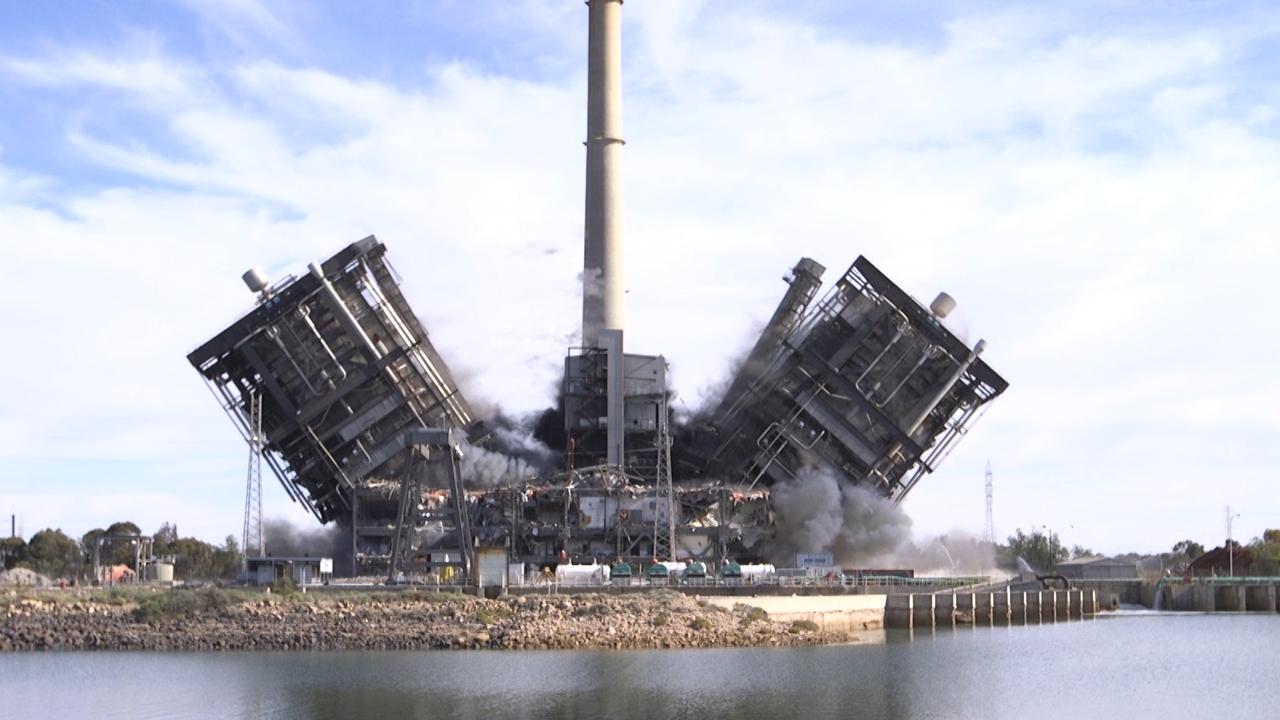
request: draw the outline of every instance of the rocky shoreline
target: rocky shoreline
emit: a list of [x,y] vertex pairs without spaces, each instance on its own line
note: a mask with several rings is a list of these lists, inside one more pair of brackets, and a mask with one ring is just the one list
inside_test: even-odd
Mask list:
[[154,650],[177,651],[434,649],[620,649],[797,646],[857,641],[847,633],[821,631],[812,623],[775,621],[760,609],[741,604],[726,610],[698,598],[667,591],[633,595],[524,595],[488,600],[465,595],[412,592],[330,593],[282,596],[240,591],[207,589],[122,593],[51,591],[0,595],[0,651],[81,650]]

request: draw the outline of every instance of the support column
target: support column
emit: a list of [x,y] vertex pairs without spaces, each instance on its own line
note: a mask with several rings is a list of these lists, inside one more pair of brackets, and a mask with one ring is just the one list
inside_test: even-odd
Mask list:
[[990,625],[992,622],[992,592],[979,592],[974,594],[974,618],[975,625]]
[[1252,612],[1276,613],[1276,587],[1271,585],[1258,585],[1245,587],[1246,599],[1245,610]]
[[912,602],[913,596],[909,594],[890,594],[886,596],[885,623],[886,628],[895,629],[912,629]]
[[930,629],[934,627],[935,618],[934,615],[934,595],[926,593],[912,595],[912,624],[915,629]]
[[956,625],[966,624],[971,625],[975,623],[975,597],[974,593],[958,593],[954,595],[956,606],[955,604],[954,620]]
[[997,592],[993,592],[991,596],[992,600],[991,613],[992,623],[996,625],[1007,625],[1010,621],[1010,594],[1008,588]]
[[1238,612],[1245,610],[1245,590],[1244,586],[1236,585],[1230,585],[1216,587],[1215,600],[1217,612]]
[[1009,623],[1012,625],[1024,625],[1027,621],[1027,593],[1024,591],[1010,591],[1008,595],[1009,601]]
[[1037,591],[1027,591],[1024,593],[1026,608],[1025,620],[1029,623],[1040,624],[1042,616],[1041,597],[1041,592]]
[[1068,604],[1067,612],[1069,618],[1078,619],[1082,617],[1083,591],[1079,590],[1067,590]]
[[953,627],[955,623],[954,613],[955,611],[955,595],[949,593],[934,596],[934,608],[935,626],[946,627]]
[[1041,612],[1042,621],[1046,621],[1051,622],[1056,621],[1057,617],[1056,593],[1052,590],[1040,590]]

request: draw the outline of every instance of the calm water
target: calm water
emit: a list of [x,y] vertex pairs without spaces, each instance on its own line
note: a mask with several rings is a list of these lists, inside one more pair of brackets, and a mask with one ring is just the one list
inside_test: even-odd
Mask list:
[[404,652],[181,654],[80,653],[0,655],[0,718],[446,718],[637,718],[641,717],[944,718],[1226,717],[1277,717],[1280,713],[1280,616],[1168,614],[1119,614],[1090,621],[1044,626],[966,629],[911,636],[895,632],[861,645],[808,649],[564,652]]

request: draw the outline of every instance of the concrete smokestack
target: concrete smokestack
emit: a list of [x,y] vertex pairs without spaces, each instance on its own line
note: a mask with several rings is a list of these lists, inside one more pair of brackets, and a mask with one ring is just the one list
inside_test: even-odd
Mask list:
[[625,330],[622,207],[622,149],[621,42],[621,18],[622,0],[588,0],[589,24],[588,110],[584,249],[582,342],[585,347],[601,347],[600,331],[604,329]]

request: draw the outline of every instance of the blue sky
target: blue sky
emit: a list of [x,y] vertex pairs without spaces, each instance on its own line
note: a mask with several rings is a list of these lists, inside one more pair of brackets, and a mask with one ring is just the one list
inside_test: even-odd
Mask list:
[[[1280,422],[1272,291],[1280,261],[1276,198],[1280,196],[1280,15],[1264,3],[1060,3],[895,3],[633,0],[624,9],[629,348],[668,355],[683,403],[695,407],[768,315],[784,288],[778,278],[803,254],[826,264],[832,277],[863,253],[920,298],[945,288],[960,301],[957,331],[992,343],[987,357],[1013,384],[946,464],[905,503],[921,535],[983,528],[982,469],[989,458],[996,471],[996,530],[1048,525],[1074,541],[1108,552],[1164,549],[1183,537],[1220,542],[1226,503],[1243,513],[1236,532],[1246,538],[1280,525]],[[239,531],[245,449],[183,356],[252,304],[237,276],[254,263],[279,277],[372,232],[386,242],[412,301],[474,398],[520,412],[544,406],[578,318],[585,85],[585,7],[575,0],[314,3],[189,0],[185,2],[0,3],[0,229],[7,269],[0,293],[9,352],[0,353],[0,512],[21,514],[26,532],[58,525],[75,534],[126,517],[152,530],[164,520],[211,540]],[[268,512],[307,522],[272,485]]]

